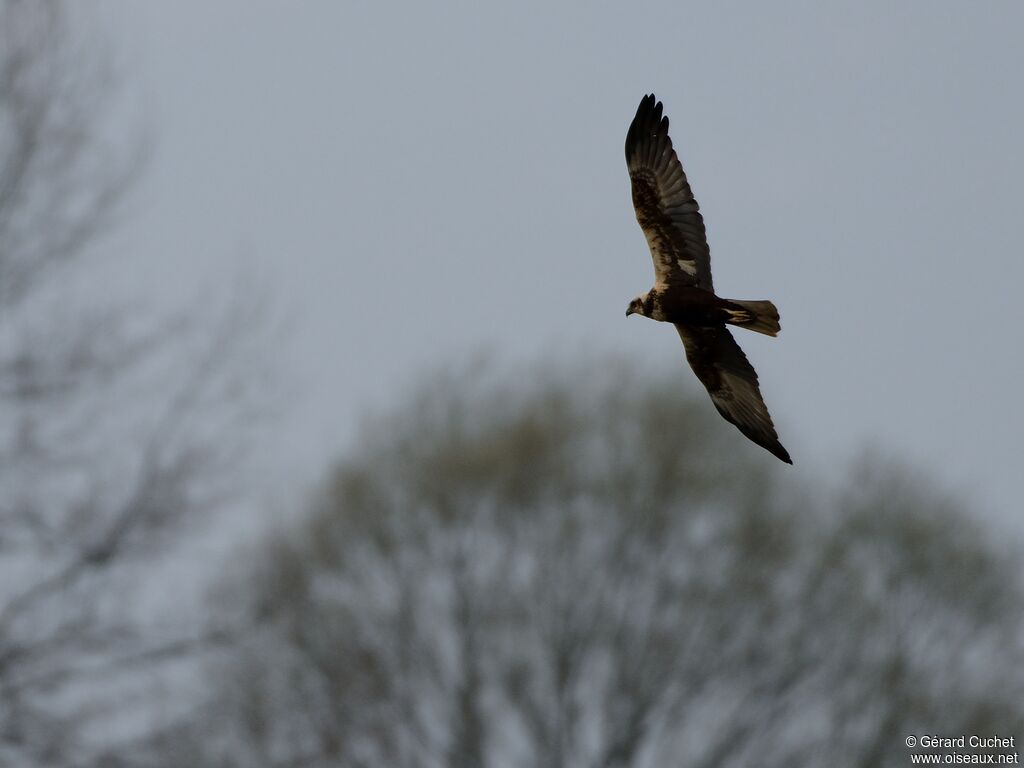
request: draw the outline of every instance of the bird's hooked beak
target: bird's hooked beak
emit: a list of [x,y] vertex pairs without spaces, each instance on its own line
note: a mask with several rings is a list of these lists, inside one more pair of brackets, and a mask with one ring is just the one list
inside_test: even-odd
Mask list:
[[635,313],[635,309],[633,304],[630,304],[627,309],[625,314],[626,316],[627,317]]

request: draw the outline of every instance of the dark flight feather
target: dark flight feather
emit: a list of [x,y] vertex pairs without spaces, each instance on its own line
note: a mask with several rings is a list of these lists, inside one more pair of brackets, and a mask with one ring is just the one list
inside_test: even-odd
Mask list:
[[790,456],[779,440],[775,428],[760,391],[756,372],[726,327],[696,327],[677,324],[676,328],[683,342],[688,362],[698,378],[707,389],[716,408],[725,419],[736,426],[744,435],[786,463],[793,464]]
[[658,282],[698,287],[709,291],[713,290],[709,250],[702,216],[668,134],[669,118],[662,115],[663,107],[652,94],[642,100],[627,134],[625,152],[631,180],[633,202],[638,220],[651,250]]

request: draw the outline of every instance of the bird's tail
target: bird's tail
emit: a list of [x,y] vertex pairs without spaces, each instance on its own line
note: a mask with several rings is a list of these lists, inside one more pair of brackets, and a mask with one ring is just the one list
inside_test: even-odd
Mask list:
[[730,318],[725,321],[730,324],[774,337],[780,332],[781,328],[779,314],[774,304],[768,300],[750,301],[729,300],[729,304],[736,305],[735,309],[727,309]]

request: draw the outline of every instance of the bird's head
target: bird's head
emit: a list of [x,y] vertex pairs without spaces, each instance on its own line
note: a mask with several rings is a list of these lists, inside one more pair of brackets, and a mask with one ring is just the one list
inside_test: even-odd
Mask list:
[[649,296],[645,294],[636,297],[631,300],[627,308],[626,313],[627,317],[632,314],[639,314],[644,316],[648,316],[649,304]]

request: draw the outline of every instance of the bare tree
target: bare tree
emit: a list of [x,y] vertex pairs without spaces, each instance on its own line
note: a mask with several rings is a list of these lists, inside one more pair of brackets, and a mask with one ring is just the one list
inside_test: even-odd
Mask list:
[[109,223],[139,169],[147,144],[132,135],[127,147],[124,138],[110,135],[111,121],[117,117],[116,90],[108,62],[86,38],[77,37],[69,26],[67,6],[56,0],[6,0],[0,7],[0,58],[0,240],[4,245],[0,260],[0,306],[7,312],[25,298],[49,270],[78,256]]
[[238,642],[219,668],[220,687],[194,724],[174,740],[168,763],[252,766],[709,766],[905,766],[905,737],[913,733],[1020,733],[1024,681],[1017,568],[975,528],[967,514],[903,470],[866,466],[846,491],[817,500],[781,485],[757,455],[738,454],[702,399],[684,399],[673,380],[649,387],[621,371],[593,366],[562,371],[458,372],[431,382],[404,410],[369,424],[353,456],[341,464],[315,499],[307,521],[269,541],[218,604],[219,613],[235,608]]
[[147,142],[140,132],[123,127],[124,105],[100,41],[73,18],[71,6],[57,0],[1,0],[0,5],[0,764],[84,765],[118,699],[135,694],[125,675],[209,642],[209,636],[191,627],[165,627],[156,634],[140,626],[132,606],[149,559],[172,544],[184,521],[201,519],[224,499],[239,443],[224,437],[224,429],[249,402],[238,350],[246,346],[254,305],[244,296],[219,313],[206,311],[162,319],[124,308],[95,307],[73,301],[75,269],[101,252],[103,232],[113,223],[142,167]]

